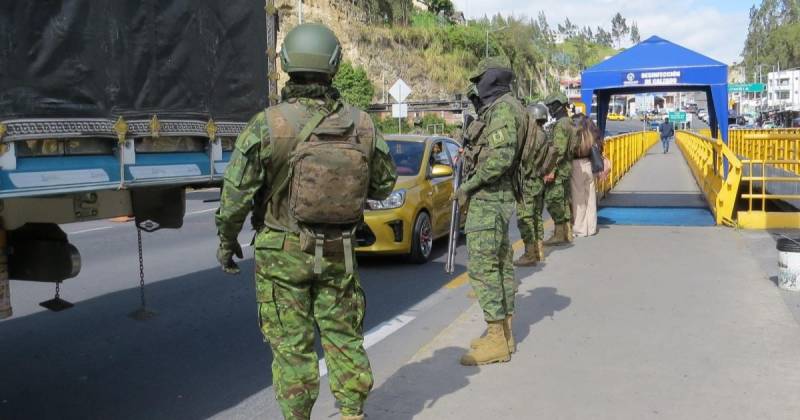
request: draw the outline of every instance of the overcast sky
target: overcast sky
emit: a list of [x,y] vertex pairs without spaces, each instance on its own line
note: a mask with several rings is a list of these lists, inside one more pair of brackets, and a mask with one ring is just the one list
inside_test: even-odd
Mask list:
[[749,21],[749,9],[755,1],[737,0],[563,0],[558,1],[526,0],[454,0],[455,5],[471,18],[494,14],[536,16],[540,11],[544,11],[553,27],[568,17],[574,23],[582,27],[588,25],[595,29],[598,25],[610,30],[612,16],[619,11],[630,23],[634,20],[638,23],[643,41],[654,34],[729,64],[740,61]]

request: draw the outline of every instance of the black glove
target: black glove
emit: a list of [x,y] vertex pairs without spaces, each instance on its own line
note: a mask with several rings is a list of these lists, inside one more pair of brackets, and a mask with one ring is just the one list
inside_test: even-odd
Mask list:
[[225,273],[235,275],[240,273],[240,267],[234,262],[233,257],[234,255],[240,259],[243,259],[243,252],[239,242],[235,242],[228,246],[224,245],[221,243],[217,251],[217,259]]

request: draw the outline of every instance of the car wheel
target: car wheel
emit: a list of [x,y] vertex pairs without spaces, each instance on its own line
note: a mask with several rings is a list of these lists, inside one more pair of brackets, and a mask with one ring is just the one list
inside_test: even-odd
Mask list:
[[415,221],[412,236],[411,252],[409,256],[410,261],[417,264],[422,264],[428,261],[432,252],[433,242],[433,235],[431,217],[424,211],[419,213]]

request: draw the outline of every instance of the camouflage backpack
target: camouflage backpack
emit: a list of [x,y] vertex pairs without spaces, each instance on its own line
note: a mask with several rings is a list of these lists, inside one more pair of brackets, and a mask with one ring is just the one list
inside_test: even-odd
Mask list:
[[[343,254],[348,274],[353,272],[352,252],[355,230],[362,221],[368,193],[370,174],[370,161],[375,145],[375,137],[359,135],[358,124],[361,112],[356,109],[338,102],[332,111],[321,108],[316,111],[295,137],[295,141],[288,152],[288,172],[281,186],[273,191],[270,198],[288,188],[288,215],[299,228],[301,246],[305,252],[313,253],[315,257],[314,272],[320,274],[323,253]],[[273,124],[271,120],[278,112],[285,121],[296,122],[296,117],[280,106],[274,111],[270,109],[266,115],[270,127],[281,127],[288,130],[300,124]],[[270,138],[291,138],[293,133],[280,133],[270,132]]]
[[552,172],[558,159],[558,152],[546,132],[544,128],[538,125],[529,109],[526,113],[526,133],[525,142],[521,151],[519,172],[523,178],[540,177]]

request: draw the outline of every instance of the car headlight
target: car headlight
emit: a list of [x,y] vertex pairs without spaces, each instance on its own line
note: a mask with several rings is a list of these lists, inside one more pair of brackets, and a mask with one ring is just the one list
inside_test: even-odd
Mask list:
[[393,192],[387,199],[381,201],[373,200],[368,200],[367,202],[369,209],[374,210],[381,210],[394,209],[402,207],[405,201],[406,195],[406,190],[402,189]]

